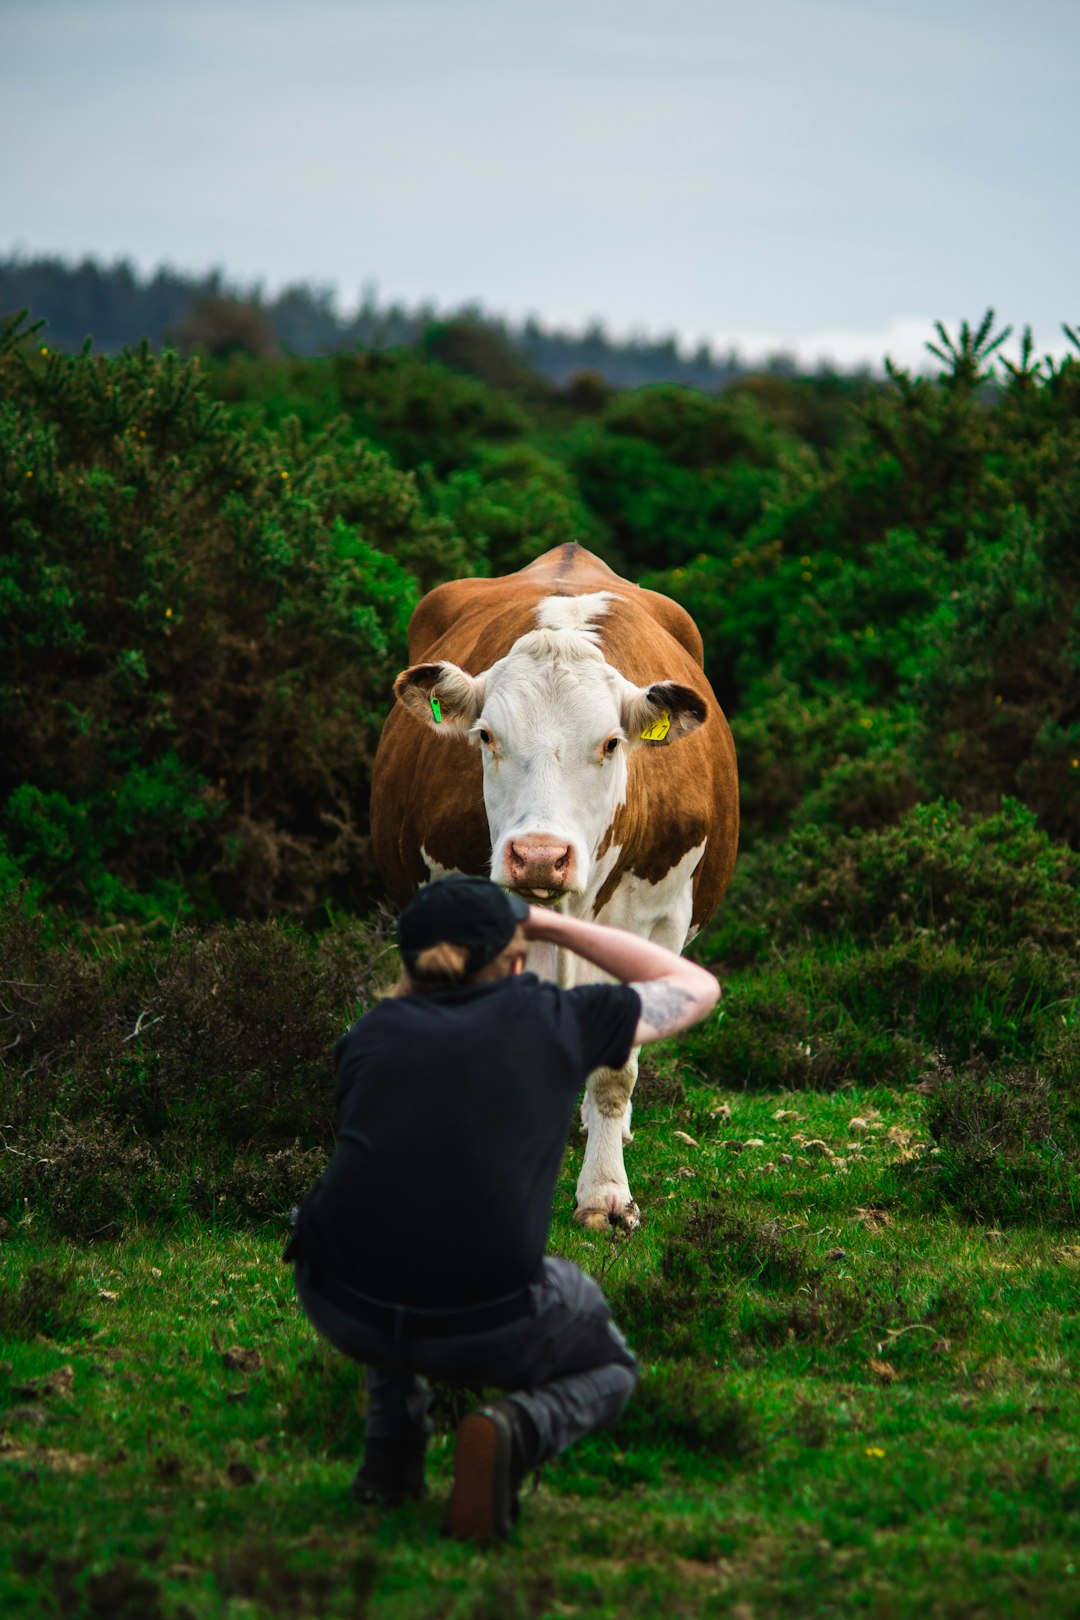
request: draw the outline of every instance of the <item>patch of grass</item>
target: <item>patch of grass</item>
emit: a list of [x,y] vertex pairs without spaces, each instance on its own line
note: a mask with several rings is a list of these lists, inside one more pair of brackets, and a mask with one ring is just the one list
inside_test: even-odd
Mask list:
[[627,1166],[646,1220],[632,1236],[583,1234],[572,1223],[576,1153],[566,1163],[552,1244],[600,1278],[642,1363],[642,1383],[623,1420],[546,1467],[510,1547],[482,1551],[441,1541],[437,1532],[452,1465],[453,1427],[472,1397],[440,1388],[429,1460],[430,1499],[386,1514],[357,1508],[346,1492],[362,1443],[361,1373],[319,1342],[297,1308],[276,1230],[198,1224],[70,1249],[24,1218],[0,1245],[0,1280],[7,1299],[36,1265],[70,1272],[77,1312],[44,1339],[40,1323],[6,1322],[0,1349],[10,1396],[0,1414],[0,1608],[7,1617],[136,1615],[218,1620],[226,1614],[472,1620],[484,1617],[763,1614],[1058,1616],[1080,1595],[1074,1548],[1080,1405],[1072,1372],[1080,1346],[1074,1308],[1080,1246],[1033,1223],[998,1232],[926,1208],[923,1170],[933,1159],[919,1092],[715,1093],[682,1069],[681,1083],[639,1107]]

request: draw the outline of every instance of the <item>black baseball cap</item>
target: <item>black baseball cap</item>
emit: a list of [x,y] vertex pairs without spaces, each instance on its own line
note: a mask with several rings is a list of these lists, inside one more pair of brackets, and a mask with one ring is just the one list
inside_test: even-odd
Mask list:
[[469,951],[468,973],[474,974],[493,960],[510,941],[518,925],[529,915],[529,905],[517,895],[508,893],[489,880],[479,877],[454,874],[427,883],[408,903],[398,919],[399,948],[406,967],[412,972],[417,957],[426,949],[443,942],[460,945]]

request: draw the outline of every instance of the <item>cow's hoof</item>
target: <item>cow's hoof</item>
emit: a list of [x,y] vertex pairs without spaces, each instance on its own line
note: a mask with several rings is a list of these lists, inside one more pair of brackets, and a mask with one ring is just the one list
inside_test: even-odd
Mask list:
[[640,1222],[640,1211],[635,1202],[615,1194],[609,1194],[596,1202],[578,1207],[575,1213],[575,1222],[586,1231],[601,1232],[609,1230],[613,1227],[620,1227],[627,1232],[635,1230]]

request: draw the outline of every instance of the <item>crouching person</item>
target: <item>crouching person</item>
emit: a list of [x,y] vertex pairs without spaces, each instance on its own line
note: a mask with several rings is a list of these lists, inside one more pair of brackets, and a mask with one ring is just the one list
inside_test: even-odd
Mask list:
[[[554,1189],[578,1093],[594,1068],[622,1068],[634,1046],[686,1028],[712,1010],[719,988],[706,971],[638,937],[532,907],[481,878],[450,877],[425,886],[401,913],[398,936],[405,973],[395,995],[361,1018],[337,1046],[338,1144],[327,1171],[303,1203],[289,1249],[301,1304],[316,1329],[344,1354],[365,1364],[368,1402],[364,1459],[351,1489],[359,1501],[392,1504],[423,1494],[430,1378],[461,1386],[493,1386],[506,1396],[467,1415],[457,1432],[454,1483],[442,1530],[452,1537],[490,1541],[511,1533],[522,1477],[581,1437],[617,1421],[636,1382],[636,1363],[597,1285],[568,1260],[545,1256]],[[523,970],[531,939],[567,947],[622,982],[561,989]]]

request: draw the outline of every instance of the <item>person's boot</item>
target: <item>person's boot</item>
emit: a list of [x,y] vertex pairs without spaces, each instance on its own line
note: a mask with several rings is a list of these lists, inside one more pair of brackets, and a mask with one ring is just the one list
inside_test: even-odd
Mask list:
[[366,1505],[397,1506],[408,1500],[420,1499],[425,1493],[424,1474],[425,1447],[408,1447],[392,1441],[368,1440],[363,1461],[350,1487],[350,1493],[357,1502]]
[[480,1408],[466,1416],[457,1431],[453,1490],[443,1519],[442,1534],[456,1539],[486,1542],[508,1538],[518,1515],[518,1493],[522,1479],[537,1462],[538,1443],[533,1423],[513,1401],[505,1400]]

